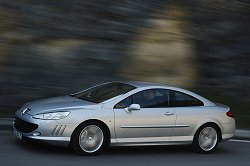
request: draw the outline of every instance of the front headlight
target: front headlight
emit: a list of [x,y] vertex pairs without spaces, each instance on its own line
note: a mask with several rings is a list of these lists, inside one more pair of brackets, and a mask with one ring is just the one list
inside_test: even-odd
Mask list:
[[62,112],[54,112],[39,114],[32,116],[32,117],[36,119],[51,120],[57,120],[62,119],[68,116],[70,113],[69,111],[66,111]]

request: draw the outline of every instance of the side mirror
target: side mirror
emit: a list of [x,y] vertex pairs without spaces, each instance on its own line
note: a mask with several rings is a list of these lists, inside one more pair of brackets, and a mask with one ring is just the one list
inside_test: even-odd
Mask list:
[[128,107],[128,111],[140,110],[141,108],[139,104],[132,104]]

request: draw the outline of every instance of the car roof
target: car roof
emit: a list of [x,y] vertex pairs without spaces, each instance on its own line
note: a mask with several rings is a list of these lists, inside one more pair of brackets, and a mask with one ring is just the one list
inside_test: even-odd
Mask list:
[[148,82],[134,81],[116,81],[114,82],[118,82],[131,85],[137,88],[144,87],[157,86],[172,87],[174,86],[165,85],[165,84],[156,83]]

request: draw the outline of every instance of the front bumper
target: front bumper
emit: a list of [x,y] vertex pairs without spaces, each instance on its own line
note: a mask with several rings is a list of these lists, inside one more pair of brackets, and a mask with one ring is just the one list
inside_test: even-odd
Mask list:
[[[30,115],[26,115],[22,117],[16,116],[13,123],[13,131],[15,134],[18,138],[35,140],[45,142],[54,145],[61,146],[65,146],[65,147],[69,145],[70,141],[71,132],[68,132],[67,127],[69,126],[66,124],[61,124],[54,120],[45,120],[33,119]],[[17,136],[18,132],[19,136]]]

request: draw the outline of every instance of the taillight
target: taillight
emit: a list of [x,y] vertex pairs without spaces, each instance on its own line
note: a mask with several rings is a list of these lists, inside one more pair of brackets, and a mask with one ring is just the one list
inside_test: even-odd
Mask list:
[[228,111],[226,114],[227,116],[233,118],[234,116],[233,117],[233,112],[232,111]]

